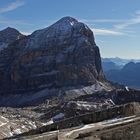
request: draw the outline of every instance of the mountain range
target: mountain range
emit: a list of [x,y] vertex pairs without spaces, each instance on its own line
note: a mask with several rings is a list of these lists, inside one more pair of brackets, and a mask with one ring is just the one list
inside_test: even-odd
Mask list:
[[104,63],[108,62],[112,62],[116,64],[116,65],[121,67],[130,62],[136,62],[134,63],[140,62],[140,59],[127,59],[116,57],[112,58],[102,58],[102,62]]
[[138,88],[139,90],[140,86],[140,73],[139,75],[140,67],[140,63],[128,62],[130,63],[128,63],[125,65],[124,66],[122,69],[112,69],[111,71],[111,69],[105,72],[106,78],[111,81],[120,83],[121,84],[125,85],[132,88]]
[[136,59],[129,59],[113,58],[102,58],[102,64],[104,73],[107,79],[113,82],[116,82],[127,86],[133,88],[138,88],[139,90],[140,86],[139,75],[139,70],[140,60]]

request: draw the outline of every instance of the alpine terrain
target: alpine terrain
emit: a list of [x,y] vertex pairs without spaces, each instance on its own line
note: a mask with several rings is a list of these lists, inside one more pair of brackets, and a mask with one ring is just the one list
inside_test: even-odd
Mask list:
[[139,131],[139,127],[140,119],[139,115],[140,111],[140,91],[116,83],[116,84],[109,82],[106,78],[103,72],[99,48],[96,44],[92,30],[85,24],[71,17],[64,17],[49,27],[35,31],[31,35],[27,36],[23,35],[15,29],[9,27],[1,31],[0,32],[0,112],[0,139],[37,139],[41,140],[45,139],[50,140],[54,140],[59,139],[63,140],[84,139],[88,140],[92,139],[99,140],[117,140],[118,136],[120,140],[140,138]]

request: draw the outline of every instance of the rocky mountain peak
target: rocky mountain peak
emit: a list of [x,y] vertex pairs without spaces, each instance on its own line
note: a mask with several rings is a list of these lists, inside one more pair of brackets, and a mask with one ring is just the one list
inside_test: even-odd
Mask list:
[[14,37],[15,38],[19,36],[23,36],[19,31],[14,28],[8,27],[4,29],[5,30],[0,31],[0,37],[3,38],[1,37],[5,38],[3,37],[7,38],[5,37],[9,38],[12,38],[12,36],[14,41]]
[[17,30],[13,28],[9,27],[5,28],[4,30],[0,31],[0,49],[1,51],[4,47],[5,48],[10,44],[19,39],[23,37],[25,35],[23,35]]
[[79,23],[77,22],[79,21],[74,18],[69,16],[65,16],[67,17],[64,17],[57,21],[57,23],[63,23],[61,22],[70,23],[70,22]]
[[75,19],[71,17],[67,16],[68,17],[64,17],[57,21],[55,24],[60,24],[58,25],[62,24],[60,25],[66,25],[64,26],[68,25],[73,26],[79,22]]
[[[39,30],[36,31],[32,33],[28,43],[26,47],[28,49],[40,49],[37,47],[45,48],[43,47],[47,47],[51,44],[53,44],[53,46],[56,46],[57,43],[57,47],[59,46],[61,47],[65,45],[70,45],[68,46],[76,45],[76,42],[80,43],[82,47],[82,44],[95,45],[94,37],[93,33],[88,26],[71,17],[64,17],[52,25],[46,28]],[[49,45],[48,43],[49,41]]]
[[[0,82],[4,84],[0,86],[3,89],[10,89],[6,92],[14,92],[19,90],[22,91],[32,90],[44,88],[51,89],[59,89],[72,87],[76,88],[80,86],[86,86],[97,85],[101,82],[106,81],[102,70],[100,54],[99,49],[96,45],[93,33],[88,26],[71,17],[64,17],[52,25],[44,29],[38,30],[34,32],[29,36],[24,39],[19,40],[12,44],[8,50],[5,50],[4,55],[8,52],[8,56],[6,55],[8,61],[3,61],[5,66],[0,72],[3,73],[0,78],[5,82]],[[7,88],[7,83],[11,83],[9,85]]]
[[2,32],[14,32],[19,33],[19,31],[14,28],[10,27],[8,27],[1,31]]
[[[69,86],[88,85],[95,84],[97,80],[105,80],[101,65],[101,60],[99,50],[95,43],[93,33],[88,26],[83,23],[79,22],[75,19],[70,17],[64,17],[52,25],[44,29],[36,31],[30,36],[26,44],[25,49],[18,61],[20,61],[15,65],[23,65],[27,73],[18,72],[20,67],[14,66],[12,72],[13,72],[12,76],[12,80],[16,82],[23,77],[27,77],[28,81],[30,78],[30,84],[36,80],[32,81],[32,77],[34,79],[43,78],[47,86],[51,86],[56,85],[61,87],[65,86]],[[41,84],[43,83],[39,83],[39,79],[37,83]],[[15,69],[15,67],[18,68],[19,69]],[[34,67],[31,66],[34,65]]]

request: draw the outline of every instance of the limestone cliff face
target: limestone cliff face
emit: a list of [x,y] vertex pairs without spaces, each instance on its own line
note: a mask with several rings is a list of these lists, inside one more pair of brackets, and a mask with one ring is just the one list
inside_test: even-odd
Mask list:
[[9,82],[10,84],[9,74],[10,76],[10,71],[9,71],[11,64],[13,61],[14,55],[16,54],[17,50],[15,46],[13,47],[8,47],[11,43],[16,44],[13,42],[18,42],[18,40],[19,40],[25,37],[25,36],[20,33],[20,32],[13,28],[7,27],[9,28],[3,29],[5,30],[0,31],[0,80],[1,78],[0,83],[0,93],[2,90],[2,93],[5,89],[9,89],[10,87]]
[[[10,64],[8,64],[8,69],[4,73],[4,78],[3,78],[6,83],[10,83],[12,89],[32,89],[44,87],[48,88],[78,86],[82,85],[86,86],[94,84],[98,81],[105,81],[104,75],[102,70],[100,54],[99,49],[96,45],[94,38],[93,32],[89,28],[88,26],[83,23],[79,22],[75,19],[70,17],[64,17],[58,21],[54,24],[47,28],[33,32],[30,36],[20,39],[8,46],[9,47],[5,50],[10,58]],[[6,53],[3,50],[2,54]]]

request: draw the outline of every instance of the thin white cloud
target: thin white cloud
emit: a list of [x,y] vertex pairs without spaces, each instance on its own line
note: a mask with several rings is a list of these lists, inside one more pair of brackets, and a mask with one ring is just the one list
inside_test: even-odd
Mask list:
[[84,19],[80,20],[81,22],[88,23],[117,23],[124,22],[126,20],[118,19]]
[[[136,11],[135,11],[132,17],[127,19],[82,19],[81,21],[86,23],[90,26],[93,27],[94,24],[95,29],[93,29],[93,31],[95,34],[96,35],[110,35],[119,36],[121,35],[130,36],[129,32],[133,30],[131,30],[127,27],[132,26],[138,24],[140,24],[140,10]],[[110,23],[111,27],[112,25],[111,29],[106,29],[106,28],[104,29],[96,28],[96,23],[107,23],[105,24]],[[135,34],[134,32],[133,36]],[[131,35],[132,37],[132,34]]]
[[140,17],[138,17],[128,20],[126,20],[126,22],[115,25],[113,26],[118,29],[123,29],[129,26],[137,24],[140,24]]
[[137,10],[135,13],[139,15],[140,15],[140,10]]
[[30,26],[35,24],[28,22],[30,21],[24,20],[13,20],[2,17],[0,17],[0,24],[6,25],[7,26],[20,25],[27,25]]
[[15,10],[16,9],[19,7],[23,6],[25,3],[25,2],[17,0],[17,1],[11,3],[5,7],[1,7],[0,10],[0,14],[4,13]]
[[119,29],[124,29],[128,27],[128,26],[137,25],[135,24],[140,24],[140,10],[138,11],[136,11],[133,17],[129,19],[128,19],[121,23],[113,26],[116,28]]
[[96,28],[92,29],[92,30],[95,35],[110,35],[117,36],[124,35],[124,33],[112,30],[106,29],[99,29]]
[[128,19],[81,19],[81,21],[87,23],[91,24],[98,23],[114,23],[114,25],[111,25],[115,28],[113,29],[117,29],[121,30],[127,28],[129,26],[137,24],[140,24],[140,10],[136,10],[138,11],[135,11],[132,18]]

